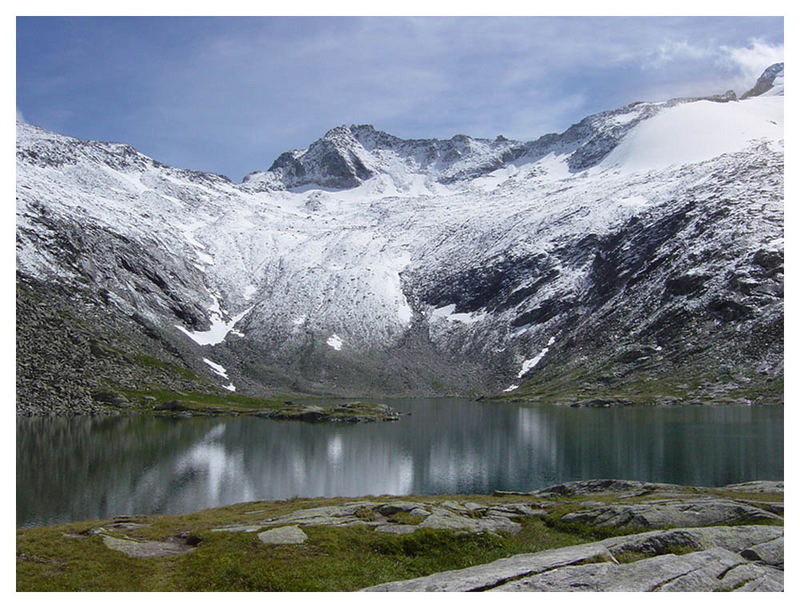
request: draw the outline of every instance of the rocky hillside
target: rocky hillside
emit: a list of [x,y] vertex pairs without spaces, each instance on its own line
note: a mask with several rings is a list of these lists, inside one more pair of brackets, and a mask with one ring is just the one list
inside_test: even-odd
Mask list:
[[[18,412],[73,410],[94,391],[147,374],[154,366],[170,377],[155,381],[174,388],[187,379],[221,390],[267,395],[291,391],[342,394],[438,394],[489,395],[587,405],[675,401],[782,402],[783,352],[783,64],[772,65],[740,101],[733,92],[709,97],[638,103],[587,117],[565,131],[526,142],[456,136],[448,140],[403,140],[365,125],[338,126],[308,148],[283,153],[268,170],[252,173],[239,185],[221,176],[168,167],[122,144],[80,141],[17,122],[17,238],[18,310]],[[129,372],[121,375],[99,365],[96,344],[119,344],[123,335]],[[39,373],[48,359],[64,372]],[[46,336],[61,335],[53,352]]]

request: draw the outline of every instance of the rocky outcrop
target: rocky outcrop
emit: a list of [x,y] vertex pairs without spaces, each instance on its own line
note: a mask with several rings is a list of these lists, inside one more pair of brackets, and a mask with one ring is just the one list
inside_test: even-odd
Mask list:
[[731,500],[712,498],[653,500],[635,504],[619,505],[603,505],[566,514],[561,519],[566,523],[579,523],[601,528],[650,528],[684,526],[706,526],[716,524],[745,523],[773,521],[782,522],[783,518],[761,508]]
[[235,525],[212,529],[216,532],[254,532],[271,526],[327,526],[342,527],[362,525],[372,528],[378,533],[409,534],[421,529],[436,529],[449,530],[466,534],[495,533],[504,532],[515,535],[522,527],[514,519],[521,516],[537,516],[546,514],[537,503],[506,503],[498,505],[482,505],[452,501],[438,502],[416,502],[396,501],[387,503],[358,501],[339,506],[319,507],[297,511],[287,515],[265,520],[247,526]]
[[753,87],[742,95],[740,99],[744,99],[761,95],[770,91],[773,87],[776,79],[783,76],[784,70],[784,63],[780,62],[772,65],[766,68]]
[[558,484],[528,493],[540,497],[566,497],[578,495],[607,494],[612,494],[624,496],[637,496],[657,491],[665,492],[684,490],[685,486],[673,484],[667,484],[626,480],[606,479],[587,480],[570,482]]
[[311,184],[322,187],[341,189],[353,188],[374,175],[375,171],[369,168],[368,154],[345,126],[341,126],[328,131],[323,138],[314,142],[306,151],[293,151],[282,154],[270,167],[270,171],[277,175],[287,188],[291,188]]
[[741,556],[719,548],[709,550],[683,555],[664,555],[627,564],[606,563],[577,565],[559,568],[494,587],[490,591],[549,591],[658,592],[759,591],[783,591],[783,572],[774,568],[751,562]]
[[[733,527],[721,527],[656,531],[530,554],[520,555],[465,569],[439,573],[421,578],[378,585],[364,590],[401,592],[418,591],[731,591],[783,591],[783,573],[777,560],[782,558],[783,528],[768,526]],[[755,548],[763,546],[762,553],[773,551],[770,562],[760,559]]]
[[724,486],[726,490],[740,491],[750,493],[778,493],[783,494],[784,490],[784,482],[780,481],[752,481],[743,483],[731,484]]

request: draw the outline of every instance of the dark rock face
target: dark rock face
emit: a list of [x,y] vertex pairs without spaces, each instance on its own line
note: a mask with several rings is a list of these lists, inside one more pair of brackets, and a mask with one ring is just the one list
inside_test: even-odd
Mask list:
[[665,281],[665,285],[664,289],[667,296],[685,296],[693,294],[701,290],[710,277],[700,274],[684,274],[678,276],[669,278]]
[[373,176],[375,172],[367,167],[359,154],[364,155],[364,151],[346,127],[339,127],[330,131],[321,139],[315,142],[305,152],[288,152],[281,155],[269,169],[279,175],[288,188],[311,184],[316,184],[323,187],[338,189],[354,188],[365,180]]
[[742,95],[741,99],[762,95],[771,89],[776,78],[784,73],[784,63],[780,62],[772,65],[765,69],[765,70],[756,82],[755,86]]
[[[489,261],[474,267],[459,271],[442,281],[427,285],[425,290],[417,295],[424,303],[437,307],[454,304],[456,313],[471,312],[485,308],[496,311],[511,309],[515,304],[534,294],[538,287],[554,277],[559,271],[547,268],[548,262],[545,256],[536,256],[531,258],[508,257]],[[514,290],[515,286],[522,280],[533,276],[537,278],[534,284],[522,290]]]

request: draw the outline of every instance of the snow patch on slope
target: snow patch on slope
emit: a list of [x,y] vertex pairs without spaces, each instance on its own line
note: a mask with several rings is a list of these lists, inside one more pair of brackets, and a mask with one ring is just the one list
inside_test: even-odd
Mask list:
[[755,99],[738,102],[720,103],[705,101],[682,104],[663,110],[657,115],[635,126],[597,167],[596,171],[612,168],[620,168],[631,172],[665,168],[672,165],[702,162],[724,154],[742,150],[754,140],[766,139],[776,141],[783,139],[783,100],[779,98]]
[[202,332],[196,332],[190,331],[179,325],[174,326],[180,330],[188,336],[195,342],[200,345],[213,345],[218,344],[224,341],[228,334],[233,332],[242,337],[243,334],[234,330],[235,325],[253,308],[251,307],[239,314],[234,316],[228,322],[224,318],[224,312],[220,309],[219,300],[215,299],[215,304],[209,309],[210,315],[210,329]]
[[430,318],[431,320],[463,323],[466,324],[470,324],[478,322],[482,320],[486,317],[486,313],[477,313],[473,312],[469,313],[455,313],[456,304],[451,304],[446,306],[434,309],[431,313]]
[[[206,358],[203,358],[203,362],[209,366],[212,370],[216,374],[221,376],[227,380],[229,380],[226,369],[221,365],[217,363]],[[230,382],[228,383],[230,384],[222,386],[227,390],[234,392],[236,390],[234,384]]]
[[[549,352],[549,347],[553,345],[555,341],[555,337],[551,337],[546,347],[531,359],[523,360],[522,368],[518,374],[518,378],[521,378],[538,364],[543,357]],[[510,388],[503,392],[508,392],[514,389]],[[514,388],[519,388],[515,386]]]
[[333,334],[327,339],[326,343],[334,349],[334,350],[339,351],[342,349],[343,341],[337,334]]

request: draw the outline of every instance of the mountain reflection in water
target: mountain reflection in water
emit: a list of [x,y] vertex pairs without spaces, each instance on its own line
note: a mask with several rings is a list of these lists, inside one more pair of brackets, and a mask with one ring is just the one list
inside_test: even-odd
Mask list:
[[452,399],[390,401],[397,410],[412,413],[395,423],[342,425],[263,420],[251,417],[174,420],[147,417],[28,419],[17,420],[17,526],[39,525],[139,513],[181,513],[239,502],[306,496],[354,496],[385,494],[488,493],[494,490],[530,490],[563,481],[592,478],[623,478],[712,486],[749,480],[783,478],[783,407],[698,407],[583,409],[481,403]]

